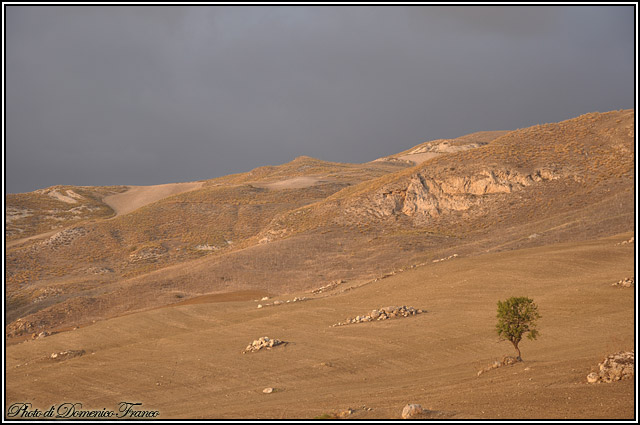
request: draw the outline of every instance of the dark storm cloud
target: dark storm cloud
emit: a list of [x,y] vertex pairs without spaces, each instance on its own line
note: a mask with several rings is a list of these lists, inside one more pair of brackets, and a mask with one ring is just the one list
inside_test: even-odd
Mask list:
[[473,131],[511,129],[571,118],[582,113],[634,107],[634,10],[632,6],[595,7],[415,6],[408,7],[156,6],[6,6],[6,167],[8,192],[22,192],[58,184],[90,185],[153,184],[210,178],[269,164],[280,164],[302,154],[340,162],[364,162],[402,150],[429,139],[460,136]]

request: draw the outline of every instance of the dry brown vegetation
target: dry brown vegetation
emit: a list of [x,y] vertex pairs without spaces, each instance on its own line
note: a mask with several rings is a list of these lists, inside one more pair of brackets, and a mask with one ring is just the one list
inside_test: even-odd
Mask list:
[[[634,110],[589,114],[567,121],[505,132],[481,132],[446,141],[450,147],[474,144],[473,148],[442,153],[417,165],[399,161],[378,161],[362,164],[342,164],[301,157],[283,165],[261,167],[249,172],[207,180],[199,188],[171,195],[119,216],[102,201],[108,195],[125,191],[126,187],[86,187],[56,186],[42,191],[7,196],[7,239],[6,263],[7,335],[11,345],[42,331],[52,332],[208,296],[231,294],[311,294],[312,290],[341,279],[348,283],[318,297],[359,302],[348,293],[369,294],[371,308],[385,304],[387,294],[363,289],[444,258],[446,273],[455,273],[461,260],[480,261],[491,252],[510,264],[503,255],[530,248],[541,249],[570,241],[579,253],[594,240],[634,231]],[[428,299],[434,287],[443,298],[448,287],[437,275],[432,284],[409,284],[418,299]],[[333,307],[330,300],[325,304],[300,303],[296,308],[318,318]],[[303,414],[308,418],[349,407],[333,405],[326,399]],[[222,332],[227,336],[240,331],[244,339],[260,337],[238,328],[243,321]],[[331,324],[361,310],[345,308],[327,320]],[[298,327],[292,316],[290,323],[298,341],[311,328]],[[260,417],[244,409],[235,415],[225,410],[221,417]],[[463,409],[452,409],[464,413],[462,417],[499,417]],[[362,417],[393,417],[392,411],[385,408]],[[389,158],[442,142],[430,141]],[[397,303],[429,308],[408,298]],[[169,406],[177,417],[188,417],[188,413]],[[282,412],[281,417],[295,417],[303,411]],[[605,254],[601,267],[617,259]],[[507,289],[512,268],[501,279]],[[495,411],[519,416],[504,406]],[[216,315],[216,320],[229,324],[236,322]],[[402,278],[393,291],[404,292]],[[91,355],[65,362],[86,362]],[[586,351],[575,354],[586,363]],[[545,411],[532,409],[526,418]],[[361,342],[363,337],[353,334],[350,338]],[[473,284],[464,291],[479,291]],[[550,269],[548,279],[559,276]],[[227,358],[230,368],[239,366]],[[496,304],[487,294],[484,301]],[[157,399],[168,406],[166,398]],[[280,417],[275,413],[262,417]]]
[[[454,249],[470,254],[540,245],[567,240],[583,240],[627,231],[633,223],[633,110],[588,115],[560,123],[542,125],[510,132],[482,132],[447,141],[453,145],[477,143],[482,147],[443,155],[413,167],[382,162],[362,164],[338,164],[302,157],[281,166],[261,167],[250,172],[209,180],[199,189],[171,196],[110,220],[100,220],[67,227],[67,235],[54,234],[14,245],[6,252],[8,305],[23,308],[9,313],[16,318],[36,307],[27,301],[39,287],[59,287],[61,293],[84,293],[73,288],[95,288],[104,297],[130,280],[141,293],[157,291],[159,285],[188,288],[184,296],[221,291],[229,287],[269,286],[273,290],[310,288],[333,278],[366,279],[380,272],[427,260]],[[481,172],[497,170],[512,176],[528,175],[541,169],[553,176],[503,193],[441,195],[463,203],[464,210],[443,210],[435,214],[418,211],[409,215],[395,208],[389,209],[380,201],[388,192],[404,203],[409,183],[418,176],[444,182],[482,177]],[[319,183],[291,189],[270,190],[263,185],[301,176],[319,176]],[[73,188],[84,199],[97,199],[122,188]],[[42,193],[22,196],[34,202],[43,197],[42,212],[54,205],[74,206]],[[8,207],[35,207],[31,204],[12,204],[8,198]],[[64,195],[70,187],[53,187]],[[105,302],[108,307],[119,302]]]
[[[630,237],[631,233],[594,241],[567,243],[426,264],[350,290],[273,308],[255,308],[262,294],[245,292],[197,301],[127,315],[7,347],[6,373],[7,403],[27,400],[41,409],[70,400],[81,401],[86,408],[111,408],[124,396],[142,402],[144,408],[159,410],[161,419],[233,418],[256,419],[310,419],[332,412],[354,411],[348,419],[398,419],[405,403],[417,403],[447,419],[632,419],[634,415],[634,381],[628,380],[596,385],[589,384],[586,377],[606,355],[634,347],[634,292],[613,289],[609,282],[634,271],[633,245],[615,246]],[[539,324],[541,335],[535,342],[525,341],[526,361],[478,375],[477,370],[513,351],[509,345],[498,341],[495,332],[496,301],[515,294],[526,294],[537,301],[542,317]],[[331,327],[336,321],[387,304],[414,306],[428,311],[410,319],[378,321],[355,326]],[[264,335],[290,342],[286,347],[242,356],[247,343]],[[83,356],[59,362],[51,361],[50,354],[85,349]],[[271,394],[262,393],[267,386],[277,389]],[[351,287],[349,280],[340,287]],[[98,302],[87,301],[94,308]]]

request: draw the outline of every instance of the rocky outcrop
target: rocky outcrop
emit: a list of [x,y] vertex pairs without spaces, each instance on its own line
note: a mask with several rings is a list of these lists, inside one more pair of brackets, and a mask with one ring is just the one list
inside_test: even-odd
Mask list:
[[457,144],[451,139],[438,139],[421,145],[408,152],[409,155],[431,152],[436,153],[453,153],[476,148],[486,145],[486,143],[479,143]]
[[635,358],[634,351],[630,351],[626,352],[620,352],[607,356],[598,366],[598,372],[593,372],[586,376],[589,383],[606,383],[633,378],[635,373]]
[[527,174],[515,170],[503,169],[488,169],[466,176],[433,177],[417,173],[403,182],[397,182],[387,185],[376,192],[365,201],[353,206],[350,212],[357,212],[373,215],[379,218],[395,215],[405,215],[411,217],[434,217],[450,211],[464,211],[481,202],[484,196],[498,194],[511,193],[536,183],[559,179],[563,175],[556,170],[544,168],[536,170]]

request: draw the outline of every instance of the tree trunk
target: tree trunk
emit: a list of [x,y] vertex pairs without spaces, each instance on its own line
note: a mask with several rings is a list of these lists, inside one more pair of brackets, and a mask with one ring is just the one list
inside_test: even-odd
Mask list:
[[522,361],[521,354],[520,350],[518,346],[519,341],[517,342],[513,342],[512,340],[512,343],[517,352],[518,353],[517,358],[518,361]]

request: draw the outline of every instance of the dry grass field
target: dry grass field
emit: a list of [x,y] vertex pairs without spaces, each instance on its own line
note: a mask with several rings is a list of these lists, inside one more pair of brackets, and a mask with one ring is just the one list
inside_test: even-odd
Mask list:
[[[429,409],[431,419],[552,418],[632,419],[635,413],[633,380],[587,385],[586,376],[609,354],[635,348],[635,288],[611,286],[623,278],[634,278],[634,242],[621,244],[635,235],[635,157],[634,110],[588,114],[566,121],[510,131],[480,132],[458,138],[431,141],[363,165],[334,163],[302,156],[283,164],[203,181],[152,186],[83,187],[57,186],[25,194],[7,195],[5,296],[6,382],[6,403],[25,401],[44,409],[64,401],[81,402],[87,407],[112,409],[120,401],[140,401],[166,418],[398,418],[405,403],[417,403]],[[540,340],[522,342],[524,362],[476,375],[478,371],[514,350],[508,342],[498,342],[494,331],[497,301],[512,296],[530,296],[541,306]],[[427,310],[416,317],[335,327],[331,325],[387,305],[404,305]],[[246,345],[263,335],[289,342],[272,350],[241,354]]]
[[[143,402],[143,408],[160,411],[160,418],[237,418],[260,419],[328,417],[352,408],[351,419],[398,418],[405,403],[418,403],[431,410],[430,416],[440,419],[529,419],[533,418],[576,419],[632,419],[634,415],[634,381],[628,380],[605,384],[587,384],[586,377],[608,353],[634,349],[634,288],[611,287],[611,283],[634,273],[634,244],[615,245],[631,236],[626,234],[592,241],[562,244],[434,262],[347,291],[335,290],[328,294],[297,294],[313,299],[257,309],[262,293],[242,293],[226,298],[213,298],[130,314],[7,347],[7,403],[27,401],[43,409],[65,402],[82,402],[85,409],[113,409],[121,401]],[[540,338],[521,343],[524,362],[477,375],[477,371],[514,350],[508,342],[499,342],[494,332],[496,301],[515,295],[531,296],[541,308]],[[406,305],[424,309],[425,313],[409,318],[333,327],[335,322],[387,305]],[[245,346],[262,335],[287,341],[288,345],[242,355]],[[67,350],[85,350],[85,355],[59,362],[49,355]],[[269,395],[262,392],[267,386],[276,389]],[[293,293],[280,299],[293,299]]]

